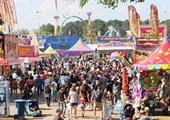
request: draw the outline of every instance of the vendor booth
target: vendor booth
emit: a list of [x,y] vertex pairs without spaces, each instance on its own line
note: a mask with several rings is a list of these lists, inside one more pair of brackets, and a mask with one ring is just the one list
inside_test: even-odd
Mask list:
[[18,49],[18,55],[20,60],[24,60],[23,61],[21,65],[22,72],[23,71],[25,71],[25,67],[26,68],[30,65],[32,65],[36,62],[42,61],[42,58],[38,56],[38,46],[19,46]]
[[91,53],[94,51],[86,45],[80,38],[77,43],[67,51],[66,56],[77,56]]
[[0,41],[1,46],[0,51],[0,66],[3,66],[1,67],[0,68],[0,72],[3,73],[1,72],[7,73],[11,70],[10,69],[6,69],[6,68],[10,68],[10,66],[21,64],[23,61],[18,59],[18,39],[16,35],[14,34],[1,34]]
[[58,53],[53,49],[51,45],[49,45],[49,46],[44,52],[40,52],[39,50],[39,56],[47,58],[56,57],[58,57]]

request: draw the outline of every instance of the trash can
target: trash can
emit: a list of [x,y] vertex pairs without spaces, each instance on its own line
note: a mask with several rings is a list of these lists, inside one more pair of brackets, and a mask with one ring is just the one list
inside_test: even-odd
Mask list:
[[25,100],[21,99],[22,100],[17,100],[13,101],[15,102],[15,112],[14,119],[20,120],[24,120],[25,119],[24,115],[25,111]]

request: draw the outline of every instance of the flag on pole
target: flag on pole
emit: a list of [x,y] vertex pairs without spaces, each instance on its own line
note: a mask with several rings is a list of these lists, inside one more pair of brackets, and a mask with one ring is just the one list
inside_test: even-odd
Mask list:
[[58,7],[57,2],[57,0],[55,0],[55,7],[57,8]]

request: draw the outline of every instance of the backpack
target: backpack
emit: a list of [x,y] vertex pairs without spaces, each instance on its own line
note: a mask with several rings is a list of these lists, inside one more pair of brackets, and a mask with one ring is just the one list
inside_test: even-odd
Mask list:
[[95,98],[95,100],[98,101],[96,102],[101,101],[102,94],[101,91],[96,91]]

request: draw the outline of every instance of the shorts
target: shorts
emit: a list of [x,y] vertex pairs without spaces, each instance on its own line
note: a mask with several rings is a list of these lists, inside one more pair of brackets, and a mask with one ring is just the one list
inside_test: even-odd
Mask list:
[[85,108],[85,105],[84,104],[80,104],[80,108]]
[[94,109],[96,110],[97,107],[101,112],[102,108],[102,103],[100,102],[95,102],[93,108]]
[[57,94],[57,90],[53,90],[53,95],[56,95]]
[[74,103],[70,103],[70,106],[78,106],[78,102]]

